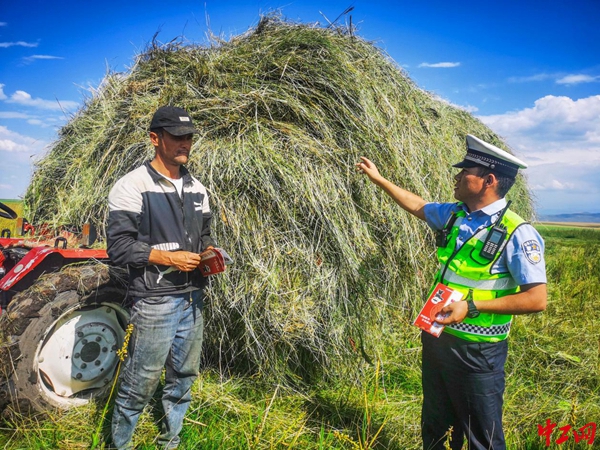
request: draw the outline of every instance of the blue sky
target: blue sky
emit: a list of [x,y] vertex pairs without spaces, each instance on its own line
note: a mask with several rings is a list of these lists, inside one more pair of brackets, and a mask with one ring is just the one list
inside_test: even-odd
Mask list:
[[143,1],[28,1],[0,0],[0,198],[18,198],[24,194],[32,171],[32,161],[40,157],[57,136],[57,130],[74,114],[108,71],[124,72],[157,31],[158,41],[165,42],[182,35],[190,42],[207,43],[207,31],[226,39],[256,25],[261,15],[277,9],[287,18],[307,23],[334,21],[348,6],[354,6],[352,21],[358,28],[358,34],[386,51],[420,87],[478,117],[506,140],[514,152],[531,166],[526,171],[540,214],[584,212],[600,212],[600,15],[600,0],[451,1],[424,0],[372,1],[269,1],[185,0],[169,2],[151,0]]

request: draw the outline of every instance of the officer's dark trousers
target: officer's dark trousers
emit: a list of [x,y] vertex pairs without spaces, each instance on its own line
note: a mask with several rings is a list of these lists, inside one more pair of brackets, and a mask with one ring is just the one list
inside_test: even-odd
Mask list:
[[421,338],[423,346],[422,361],[422,384],[423,388],[422,427],[423,449],[443,449],[448,437],[448,432],[452,428],[450,446],[454,450],[461,449],[466,437],[467,444],[466,449],[505,450],[505,446],[502,425],[502,408],[505,383],[504,365],[506,360],[508,346],[506,340],[498,343],[471,343],[455,337],[445,332],[438,338],[424,332]]

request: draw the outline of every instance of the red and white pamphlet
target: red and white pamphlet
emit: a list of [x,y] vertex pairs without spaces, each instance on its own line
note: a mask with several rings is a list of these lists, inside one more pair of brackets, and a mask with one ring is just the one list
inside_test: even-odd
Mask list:
[[425,331],[437,337],[440,335],[445,326],[435,321],[442,308],[451,303],[462,300],[463,294],[460,292],[452,289],[439,282],[434,289],[415,320],[413,324]]
[[205,251],[200,254],[202,258],[199,268],[204,277],[220,273],[225,271],[227,265],[233,264],[232,258],[228,255],[226,251],[220,248],[212,248]]

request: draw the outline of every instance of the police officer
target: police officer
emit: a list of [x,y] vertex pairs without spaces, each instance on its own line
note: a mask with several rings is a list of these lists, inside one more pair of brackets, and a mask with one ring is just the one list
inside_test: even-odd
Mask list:
[[543,240],[534,228],[510,209],[504,197],[514,183],[518,170],[526,168],[526,164],[509,153],[474,136],[466,135],[467,153],[464,160],[453,166],[460,169],[455,178],[455,203],[429,203],[420,197],[397,186],[380,175],[376,165],[365,157],[356,165],[358,170],[380,187],[406,211],[423,220],[436,232],[437,253],[440,267],[433,284],[441,283],[463,294],[463,300],[446,306],[436,321],[447,326],[439,338],[422,331],[422,385],[423,389],[422,436],[424,449],[442,449],[448,440],[452,449],[461,449],[466,438],[469,449],[506,449],[502,425],[502,407],[505,384],[504,364],[507,356],[507,340],[513,315],[539,312],[546,309],[546,278]]

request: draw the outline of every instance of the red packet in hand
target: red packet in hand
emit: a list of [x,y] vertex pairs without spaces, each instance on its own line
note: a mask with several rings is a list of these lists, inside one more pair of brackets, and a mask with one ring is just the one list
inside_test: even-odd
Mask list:
[[462,293],[454,290],[440,283],[438,283],[418,315],[413,324],[425,331],[437,337],[440,335],[444,328],[444,325],[437,323],[435,320],[442,308],[451,303],[462,299],[463,295]]
[[208,276],[220,273],[225,271],[226,266],[233,263],[233,261],[226,251],[220,248],[211,248],[200,254],[202,258],[200,265],[198,266],[203,276]]

